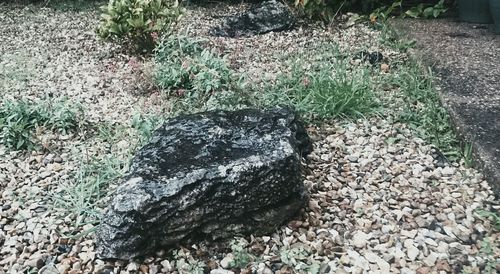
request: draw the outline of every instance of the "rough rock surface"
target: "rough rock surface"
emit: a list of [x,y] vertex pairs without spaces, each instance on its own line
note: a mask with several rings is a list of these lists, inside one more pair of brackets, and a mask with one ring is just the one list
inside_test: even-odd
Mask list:
[[219,36],[237,37],[242,36],[248,36],[256,34],[262,34],[274,31],[280,31],[290,29],[295,25],[296,19],[288,6],[281,2],[275,0],[271,0],[256,5],[245,12],[239,15],[228,17],[222,25],[212,29],[212,34]]
[[238,111],[219,111],[207,112],[175,118],[167,122],[155,132],[150,142],[139,151],[132,161],[130,173],[118,188],[104,217],[97,235],[98,257],[128,259],[153,252],[157,247],[174,244],[182,240],[204,237],[217,239],[252,233],[257,234],[271,233],[280,225],[295,214],[304,204],[307,196],[301,179],[300,168],[301,157],[309,152],[311,145],[305,130],[292,112],[282,109],[263,111],[247,109]]

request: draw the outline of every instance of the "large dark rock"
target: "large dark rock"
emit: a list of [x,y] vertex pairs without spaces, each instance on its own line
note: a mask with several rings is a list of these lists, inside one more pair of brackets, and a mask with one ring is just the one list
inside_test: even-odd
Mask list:
[[239,15],[228,17],[222,25],[214,28],[211,31],[212,34],[218,36],[236,37],[243,36],[248,36],[256,34],[262,34],[274,31],[281,31],[291,29],[293,28],[296,22],[296,18],[286,4],[276,0],[269,0],[255,5],[247,11]]
[[284,109],[265,111],[247,109],[233,112],[223,111],[208,112],[179,117],[168,121],[154,133],[150,142],[139,151],[132,161],[130,171],[116,191],[97,231],[97,255],[102,258],[129,259],[150,253],[160,246],[167,246],[182,241],[205,239],[213,240],[248,234],[263,234],[270,233],[292,216],[303,206],[307,196],[301,179],[300,168],[301,157],[310,151],[311,143],[304,128],[293,113]]

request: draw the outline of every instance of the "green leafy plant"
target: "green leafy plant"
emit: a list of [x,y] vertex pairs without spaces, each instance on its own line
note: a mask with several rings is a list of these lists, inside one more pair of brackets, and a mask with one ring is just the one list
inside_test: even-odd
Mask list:
[[473,154],[473,144],[470,142],[466,142],[468,143],[465,143],[463,148],[462,150],[462,154],[464,161],[465,166],[468,167],[473,167],[474,163]]
[[320,269],[320,265],[318,261],[313,260],[308,264],[304,262],[308,259],[308,252],[304,248],[300,247],[296,247],[294,248],[285,248],[280,251],[280,258],[283,263],[287,265],[292,267],[301,273],[308,273],[315,274],[319,273]]
[[294,0],[293,5],[309,18],[323,20],[328,22],[333,20],[337,14],[345,12],[358,12],[362,14],[369,14],[369,18],[372,23],[384,22],[391,16],[408,16],[417,18],[435,18],[447,11],[445,4],[445,0],[440,0],[437,4],[421,3],[415,6],[409,6],[414,4],[413,0],[408,4],[402,0]]
[[493,226],[496,231],[500,231],[500,216],[498,213],[498,212],[489,211],[484,209],[481,209],[476,211],[479,216],[486,219],[490,220],[493,225]]
[[63,134],[66,134],[70,131],[76,129],[81,125],[81,121],[80,117],[83,112],[82,106],[78,104],[71,104],[64,100],[52,104],[48,103],[39,105],[38,113],[40,120],[46,122],[43,124],[53,130],[57,131]]
[[447,9],[444,4],[444,0],[440,0],[438,3],[432,6],[426,6],[426,5],[422,3],[418,5],[411,8],[405,12],[405,15],[415,18],[436,18],[438,17],[447,11]]
[[370,21],[373,23],[382,23],[386,21],[390,16],[397,15],[404,17],[408,16],[414,18],[436,18],[440,16],[448,10],[445,6],[445,0],[441,0],[437,3],[433,5],[431,4],[421,3],[415,6],[407,7],[403,6],[404,0],[396,0],[390,5],[385,5],[378,8],[373,11],[370,15]]
[[370,15],[370,20],[373,24],[379,21],[385,22],[395,11],[400,9],[402,5],[402,0],[397,0],[399,1],[394,1],[391,5],[385,6],[380,7],[374,10]]
[[496,255],[495,257],[495,251],[493,247],[491,242],[491,238],[485,238],[481,243],[481,248],[479,252],[482,256],[485,261],[485,265],[483,271],[480,273],[485,273],[490,274],[497,273],[497,266],[500,265],[500,257],[499,259]]
[[177,0],[110,0],[107,6],[101,7],[102,11],[101,20],[97,32],[102,38],[111,39],[127,42],[134,48],[140,51],[150,52],[154,49],[157,39],[170,25],[180,15],[180,11]]
[[[228,67],[221,66],[208,75],[221,75],[217,78],[221,89],[210,92],[203,88],[197,88],[192,82],[201,75],[206,75],[206,66],[189,72],[182,72],[188,69],[184,62],[189,62],[190,66],[196,67],[200,59],[206,65],[205,58],[198,59],[199,53],[203,51],[200,42],[182,37],[175,39],[167,39],[159,49],[156,57],[159,68],[157,79],[171,95],[172,113],[187,112],[214,109],[236,109],[246,107],[272,107],[278,105],[291,107],[301,112],[311,120],[328,119],[338,117],[359,117],[377,110],[378,104],[373,92],[370,68],[363,67],[352,70],[345,56],[340,56],[336,50],[332,50],[332,45],[327,45],[328,51],[321,50],[312,56],[307,57],[308,62],[298,60],[291,64],[292,71],[279,76],[276,82],[271,81],[263,87],[246,87],[244,78],[236,79]],[[212,83],[201,76],[200,83]],[[178,77],[189,73],[190,77]],[[303,67],[306,62],[310,67]],[[203,85],[213,87],[213,84]]]
[[131,121],[131,127],[137,131],[137,135],[134,134],[128,135],[127,131],[130,127],[119,124],[114,124],[103,122],[96,129],[97,137],[108,143],[110,146],[118,142],[123,138],[132,138],[139,137],[136,142],[130,142],[133,144],[126,153],[122,154],[114,152],[101,158],[94,157],[82,162],[79,169],[71,176],[71,180],[64,183],[60,191],[52,195],[53,206],[60,211],[66,216],[70,216],[75,222],[72,226],[77,230],[87,224],[98,224],[101,216],[102,198],[106,197],[106,191],[110,183],[122,176],[128,165],[128,163],[137,147],[149,140],[153,131],[164,119],[158,116],[135,113]]
[[65,134],[69,131],[74,130],[80,127],[82,123],[83,109],[78,105],[71,105],[63,99],[52,102],[46,101],[12,100],[5,100],[0,107],[0,137],[4,145],[9,148],[14,150],[27,149],[34,149],[38,147],[35,135],[35,130],[39,128],[45,128]]
[[249,243],[247,241],[241,238],[230,241],[230,245],[231,249],[234,256],[234,258],[230,265],[231,268],[246,268],[248,265],[256,260],[256,257],[247,251],[246,247]]
[[190,97],[199,102],[205,102],[210,97],[210,93],[223,90],[228,90],[230,86],[232,74],[225,59],[219,57],[209,50],[202,47],[201,41],[182,36],[171,35],[162,40],[156,50],[155,58],[157,69],[156,78],[158,85],[170,94],[182,97]]
[[138,144],[141,145],[149,140],[153,132],[163,121],[162,117],[151,115],[146,115],[139,113],[133,115],[131,123],[133,128],[137,130],[139,134],[140,138]]
[[107,121],[103,121],[103,122],[96,123],[94,130],[95,132],[95,136],[102,141],[111,145],[116,143],[124,137],[127,127],[123,125],[116,123],[112,123]]
[[173,257],[175,261],[175,265],[180,274],[202,274],[204,273],[205,263],[196,259],[191,256],[189,252],[186,252],[182,249],[178,250],[174,250],[173,253]]
[[18,150],[21,149],[32,149],[35,145],[33,140],[34,138],[34,131],[37,125],[42,123],[40,122],[36,111],[29,102],[24,100],[20,101],[12,101],[8,100],[3,103],[3,105],[0,109],[0,130],[1,128],[0,136],[4,145],[9,148]]

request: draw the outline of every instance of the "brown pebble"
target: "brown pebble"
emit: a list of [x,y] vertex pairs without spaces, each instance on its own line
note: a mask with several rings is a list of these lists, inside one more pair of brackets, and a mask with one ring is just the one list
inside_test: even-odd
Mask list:
[[302,221],[294,220],[292,222],[291,220],[288,224],[288,225],[291,229],[296,230],[300,227],[301,227],[302,223]]
[[431,269],[428,267],[421,267],[416,270],[417,274],[425,274],[430,273]]
[[451,272],[451,268],[447,260],[440,260],[436,262],[435,266],[437,271],[442,271]]
[[68,238],[59,238],[58,240],[58,244],[63,245],[64,245],[68,244],[69,240]]
[[207,264],[208,268],[212,270],[218,268],[218,264],[213,260],[209,260]]
[[140,266],[139,268],[142,273],[148,273],[149,271],[149,267],[146,265],[140,265]]
[[252,272],[252,270],[250,269],[242,269],[240,272],[240,274],[251,274]]

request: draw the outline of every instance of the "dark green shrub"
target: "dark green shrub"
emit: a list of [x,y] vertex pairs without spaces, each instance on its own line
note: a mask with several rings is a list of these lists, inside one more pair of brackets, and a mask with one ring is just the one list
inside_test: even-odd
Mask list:
[[433,6],[426,6],[422,3],[411,8],[405,12],[405,15],[415,18],[436,18],[443,13],[447,11],[444,4],[445,0],[440,0],[438,3]]
[[376,8],[392,2],[396,2],[398,1],[384,0],[317,0],[296,0],[294,4],[300,10],[308,17],[314,19],[321,19],[327,21],[332,20],[335,15],[339,12],[354,11],[364,13],[369,13]]
[[378,15],[383,17],[392,14],[398,15],[403,14],[413,17],[436,17],[446,11],[444,7],[452,2],[452,0],[445,1],[435,0],[295,0],[294,5],[302,11],[307,17],[315,19],[321,19],[329,22],[337,13],[350,11],[357,12],[364,14],[372,14],[371,18],[372,20]]
[[180,13],[177,0],[110,0],[108,5],[101,7],[103,13],[101,16],[101,21],[97,31],[102,38],[116,40],[127,43],[134,49],[144,52],[151,52],[155,47],[157,38],[167,29],[172,22],[176,20]]

